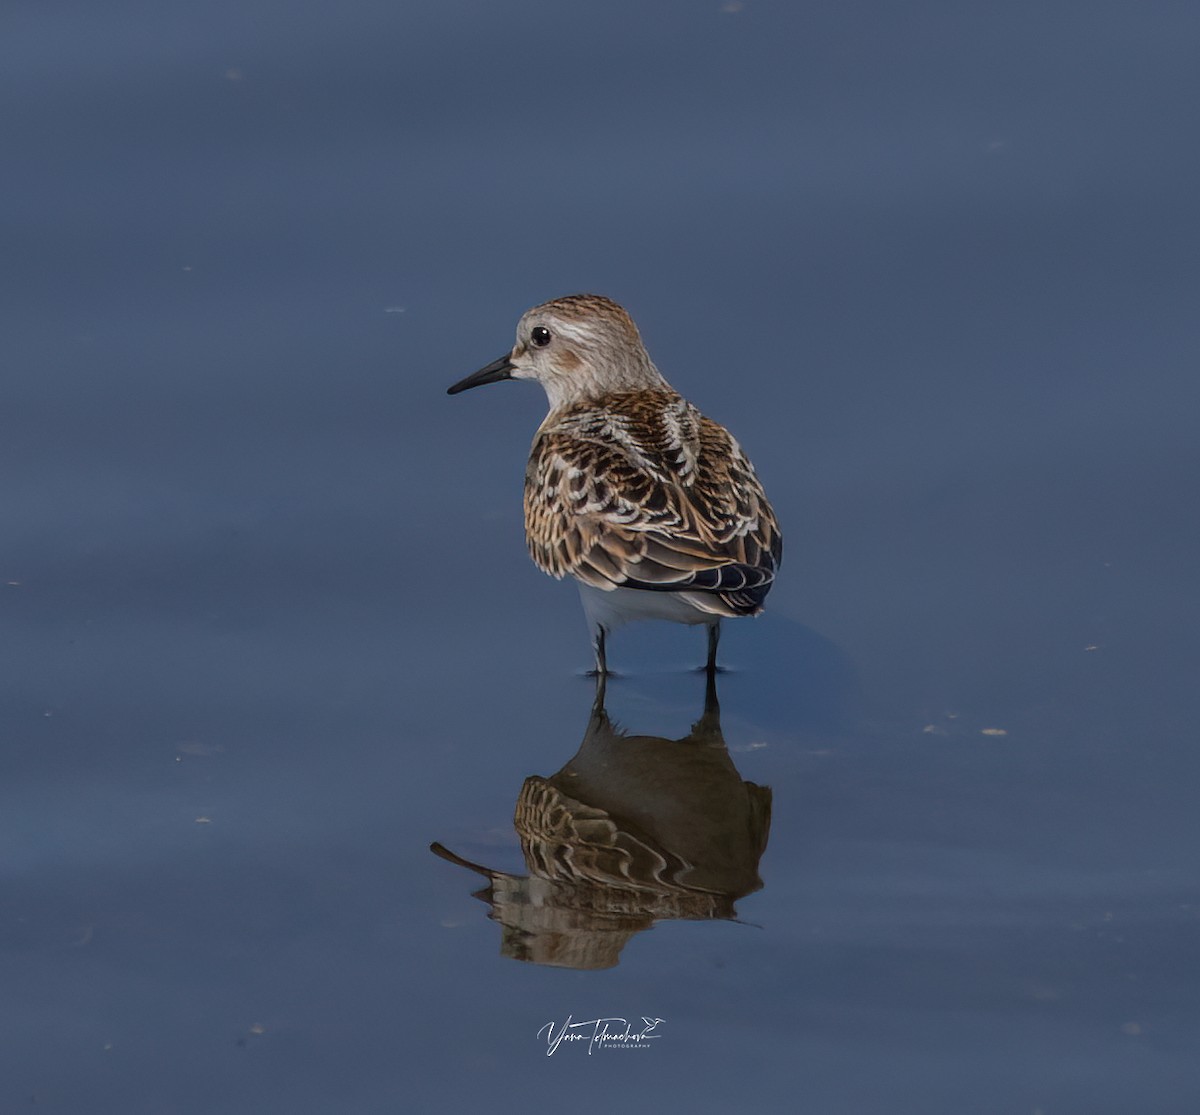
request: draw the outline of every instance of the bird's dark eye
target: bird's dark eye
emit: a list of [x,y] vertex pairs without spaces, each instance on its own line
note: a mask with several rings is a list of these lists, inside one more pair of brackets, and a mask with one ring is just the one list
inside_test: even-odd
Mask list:
[[532,344],[538,347],[544,347],[550,343],[551,337],[549,330],[541,326],[533,328],[530,337]]

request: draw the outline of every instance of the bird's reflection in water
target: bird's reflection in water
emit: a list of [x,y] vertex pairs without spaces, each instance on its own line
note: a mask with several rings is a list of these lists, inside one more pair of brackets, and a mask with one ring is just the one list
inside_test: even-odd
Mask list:
[[467,861],[436,843],[431,849],[441,857],[485,876],[489,885],[475,895],[491,906],[490,916],[502,925],[502,954],[521,960],[576,969],[601,969],[615,966],[625,942],[660,919],[733,919],[735,900],[762,887],[757,867],[767,844],[771,810],[771,790],[742,780],[728,752],[721,730],[715,675],[708,674],[703,714],[683,739],[631,735],[614,726],[605,710],[605,680],[598,677],[596,699],[579,752],[556,775],[526,778],[517,801],[514,819],[529,875],[510,875]]

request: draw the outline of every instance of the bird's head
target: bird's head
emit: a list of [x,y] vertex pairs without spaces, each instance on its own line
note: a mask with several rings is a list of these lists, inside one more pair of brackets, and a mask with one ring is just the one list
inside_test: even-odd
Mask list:
[[665,386],[662,378],[648,356],[636,326],[623,307],[599,295],[573,295],[546,302],[527,311],[518,324],[515,344],[509,353],[448,388],[448,394],[456,394],[470,388],[507,379],[533,379],[542,384],[552,409],[582,400],[595,399],[614,392]]

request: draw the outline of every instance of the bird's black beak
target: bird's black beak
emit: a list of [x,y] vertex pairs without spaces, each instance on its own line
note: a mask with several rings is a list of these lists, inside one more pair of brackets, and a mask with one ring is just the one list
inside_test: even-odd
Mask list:
[[490,363],[478,371],[468,376],[447,389],[447,394],[453,395],[475,387],[500,381],[510,379],[514,367],[508,354]]

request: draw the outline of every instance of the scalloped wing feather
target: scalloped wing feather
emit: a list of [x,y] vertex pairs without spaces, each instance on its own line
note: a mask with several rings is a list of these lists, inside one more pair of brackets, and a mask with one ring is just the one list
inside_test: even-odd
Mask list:
[[783,554],[777,521],[750,462],[730,434],[673,392],[638,392],[613,396],[551,414],[535,439],[524,481],[526,532],[532,558],[543,571],[558,578],[569,575],[603,590],[621,587],[682,593],[695,607],[721,616],[759,613]]

